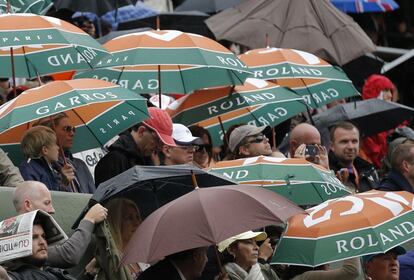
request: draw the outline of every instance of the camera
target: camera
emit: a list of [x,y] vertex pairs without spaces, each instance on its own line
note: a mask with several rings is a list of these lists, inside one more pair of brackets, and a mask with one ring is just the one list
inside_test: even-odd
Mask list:
[[309,156],[313,156],[311,157],[318,155],[319,153],[318,147],[315,145],[306,145],[305,150],[305,155]]

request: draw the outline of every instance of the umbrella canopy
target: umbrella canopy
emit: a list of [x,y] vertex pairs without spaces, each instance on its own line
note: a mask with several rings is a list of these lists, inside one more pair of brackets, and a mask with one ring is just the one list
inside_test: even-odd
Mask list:
[[171,254],[193,248],[206,246],[218,243],[232,236],[248,230],[278,223],[297,213],[303,213],[302,209],[286,199],[268,190],[251,186],[234,185],[236,186],[223,186],[212,188],[205,188],[197,189],[163,206],[147,217],[134,233],[124,253],[123,260],[125,264],[140,262],[151,263]]
[[[0,16],[0,36],[2,39],[0,43],[0,65],[4,65],[0,69],[0,77],[11,77],[15,74],[16,77],[34,77],[54,73],[80,69],[91,69],[101,59],[110,57],[109,53],[95,40],[86,33],[77,27],[62,20],[56,18],[31,14],[5,14]],[[13,56],[14,73],[11,60]]]
[[91,12],[96,14],[100,16],[108,12],[127,5],[135,4],[138,0],[78,0],[54,0],[54,4],[57,9],[63,9],[65,8],[74,11]]
[[0,12],[3,13],[7,13],[7,9],[8,2],[10,5],[10,13],[31,13],[40,15],[44,15],[54,3],[50,0],[27,0],[23,1],[19,0],[1,0],[0,3]]
[[195,11],[189,11],[187,12],[170,12],[160,13],[154,16],[143,18],[139,20],[130,21],[121,23],[118,26],[118,30],[123,30],[135,28],[149,27],[153,29],[170,30],[178,30],[184,32],[193,33],[198,34],[212,39],[216,39],[204,21],[210,16],[206,13]]
[[226,39],[247,46],[251,49],[260,48],[265,45],[265,37],[269,34],[270,46],[285,48],[291,48],[310,52],[334,64],[342,65],[366,53],[375,51],[375,47],[371,40],[352,18],[336,9],[328,0],[292,0],[288,1],[282,0],[260,0],[256,1],[246,1],[235,7],[226,10],[208,19],[206,23],[218,39]]
[[392,192],[370,191],[363,193],[327,201],[315,207],[306,210],[307,214],[299,214],[289,219],[287,227],[278,244],[276,252],[272,260],[273,263],[279,263],[296,265],[317,266],[327,263],[359,256],[378,253],[383,253],[394,247],[414,238],[414,215],[413,208],[414,198],[413,194],[406,192]]
[[226,1],[220,0],[184,0],[180,5],[175,8],[175,11],[199,11],[207,13],[216,13],[223,10],[236,5],[243,1],[244,0],[224,0]]
[[307,107],[304,99],[291,90],[263,80],[248,78],[242,86],[218,88],[199,90],[189,95],[182,97],[168,107],[167,111],[172,117],[174,122],[181,123],[188,126],[197,124],[208,129],[212,137],[213,145],[221,145],[223,137],[223,132],[220,122],[220,118],[225,130],[234,124],[247,123],[257,126],[266,125],[274,126],[299,113],[306,111]]
[[[76,77],[91,77],[114,81],[138,93],[169,93],[173,92],[188,93],[200,88],[217,86],[242,84],[250,74],[247,68],[232,52],[216,42],[203,36],[174,30],[166,30],[162,31],[148,31],[129,34],[112,39],[104,45],[113,55],[114,59],[99,63],[99,67],[114,66],[121,66],[114,69],[105,69],[85,72]],[[157,88],[159,79],[161,83],[161,89]]]
[[157,14],[157,11],[154,10],[141,2],[137,2],[136,5],[132,5],[124,6],[118,9],[110,11],[101,16],[101,18],[111,24],[113,28],[117,27],[119,23],[126,22],[152,16]]
[[[232,180],[214,173],[207,172],[192,165],[176,165],[174,166],[136,166],[99,185],[97,189],[91,198],[94,202],[103,203],[111,199],[121,197],[126,197],[136,202],[140,210],[142,216],[145,217],[161,206],[195,189],[194,183],[197,183],[199,187],[211,187],[224,185],[235,184]],[[84,213],[89,209],[87,208]]]
[[320,107],[335,100],[347,97],[359,95],[352,82],[340,68],[332,65],[312,54],[297,50],[291,49],[269,48],[251,50],[243,54],[239,57],[249,68],[254,73],[254,77],[262,79],[274,81],[279,85],[289,87],[295,91],[306,100],[309,105],[315,108]]
[[285,197],[299,205],[315,205],[330,199],[340,197],[351,194],[350,190],[338,180],[333,172],[322,167],[311,163],[303,159],[291,159],[268,157],[259,156],[251,158],[219,162],[212,167],[211,171],[222,175],[236,181],[241,184],[249,184],[264,187]]
[[399,5],[393,0],[374,0],[376,1],[368,0],[330,0],[333,5],[340,10],[346,13],[354,13],[377,12],[387,12],[392,11],[399,8]]
[[362,137],[366,137],[394,128],[407,120],[411,120],[414,115],[414,109],[410,107],[397,103],[378,99],[370,99],[366,100],[342,104],[339,104],[334,107],[312,117],[316,126],[321,129],[327,129],[337,123],[343,121],[350,121],[357,125]]
[[[6,103],[0,107],[0,139],[1,147],[8,151],[17,152],[19,143],[24,131],[31,127],[39,119],[62,112],[66,113],[75,127],[77,135],[74,142],[72,152],[76,152],[101,146],[118,134],[148,117],[146,100],[138,95],[117,85],[108,82],[91,79],[81,79],[66,81],[56,81],[24,92],[14,99]],[[15,156],[10,152],[9,156]]]

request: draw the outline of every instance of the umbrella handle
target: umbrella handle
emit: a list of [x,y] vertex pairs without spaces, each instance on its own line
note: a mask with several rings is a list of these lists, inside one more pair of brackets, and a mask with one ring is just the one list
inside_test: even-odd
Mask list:
[[191,171],[192,182],[195,189],[199,188],[197,180],[194,173],[192,172]]
[[219,267],[219,269],[220,273],[224,273],[227,271],[225,271],[220,258],[218,250],[216,245],[212,245],[214,246],[214,249],[217,260]]

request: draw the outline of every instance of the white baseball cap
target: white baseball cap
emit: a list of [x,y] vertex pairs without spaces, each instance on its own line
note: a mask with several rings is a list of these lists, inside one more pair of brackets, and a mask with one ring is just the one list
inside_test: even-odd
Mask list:
[[218,244],[218,251],[221,252],[222,252],[227,248],[233,243],[238,240],[245,240],[254,238],[257,241],[262,241],[266,239],[268,237],[267,236],[266,232],[258,232],[249,231],[242,233],[229,238],[223,241]]
[[172,133],[173,138],[177,145],[181,145],[185,146],[186,145],[190,145],[194,144],[195,145],[201,145],[203,144],[202,140],[198,137],[194,137],[189,129],[185,126],[181,124],[175,123],[173,123],[173,135]]

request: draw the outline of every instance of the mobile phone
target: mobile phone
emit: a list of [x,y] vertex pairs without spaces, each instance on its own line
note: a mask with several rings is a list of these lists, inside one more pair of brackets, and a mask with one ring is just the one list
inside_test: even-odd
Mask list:
[[305,150],[305,155],[310,156],[315,156],[320,153],[319,152],[319,151],[316,145],[306,145]]

